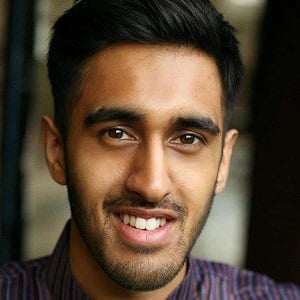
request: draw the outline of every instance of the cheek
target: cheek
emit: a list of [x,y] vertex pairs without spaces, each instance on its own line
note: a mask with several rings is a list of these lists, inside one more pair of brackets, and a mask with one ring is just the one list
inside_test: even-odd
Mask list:
[[94,147],[94,149],[85,147],[81,147],[78,151],[70,153],[69,158],[69,162],[70,170],[74,183],[80,191],[81,195],[89,198],[90,199],[96,198],[97,199],[102,199],[108,195],[117,191],[122,184],[128,168],[128,159],[119,155],[108,154],[107,152],[100,151]]
[[177,160],[172,163],[177,168],[174,168],[173,177],[177,187],[180,188],[181,192],[189,195],[193,195],[193,198],[200,198],[204,197],[209,194],[216,181],[219,166],[218,162],[219,158],[217,157],[204,156],[202,157],[192,157],[188,159]]
[[214,193],[218,170],[218,164],[216,163],[217,159],[211,160],[208,159],[199,161],[195,160],[193,162],[189,163],[186,162],[181,164],[174,181],[176,181],[175,187],[176,193],[180,199],[182,199],[187,211],[187,223],[191,226],[200,218],[205,215],[209,206]]

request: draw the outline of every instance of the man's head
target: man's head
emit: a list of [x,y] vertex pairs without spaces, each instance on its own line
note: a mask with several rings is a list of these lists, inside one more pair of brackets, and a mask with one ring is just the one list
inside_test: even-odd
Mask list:
[[55,120],[63,134],[68,128],[67,122],[74,103],[79,96],[85,81],[85,76],[82,72],[85,62],[94,54],[111,45],[126,43],[135,43],[153,45],[165,45],[184,46],[205,52],[214,59],[221,76],[222,86],[222,97],[225,121],[229,119],[235,103],[242,75],[242,65],[236,39],[232,32],[232,28],[215,9],[208,0],[120,0],[82,0],[57,21],[54,27],[54,33],[50,44],[48,65],[50,81],[55,102]]
[[71,247],[71,268],[81,285],[88,289],[91,283],[83,280],[85,274],[96,277],[111,286],[111,281],[126,289],[146,291],[175,286],[181,281],[185,273],[186,259],[202,228],[208,215],[213,196],[221,191],[225,185],[228,174],[232,149],[237,135],[235,130],[226,131],[225,121],[233,106],[241,76],[241,64],[236,42],[228,25],[207,1],[185,0],[110,0],[105,1],[83,0],[63,16],[56,24],[49,54],[49,73],[55,100],[56,125],[48,116],[43,119],[46,156],[52,177],[60,184],[67,184],[72,214]]

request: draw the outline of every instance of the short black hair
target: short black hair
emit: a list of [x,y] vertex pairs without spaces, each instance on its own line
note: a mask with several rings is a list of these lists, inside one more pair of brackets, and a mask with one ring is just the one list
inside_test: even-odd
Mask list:
[[81,88],[82,68],[87,59],[99,51],[114,44],[129,43],[136,43],[154,45],[172,45],[185,46],[202,51],[214,58],[220,72],[223,88],[223,98],[224,118],[225,122],[229,119],[236,102],[243,72],[243,68],[237,40],[232,27],[208,0],[81,0],[59,18],[54,25],[52,38],[49,46],[48,63],[48,72],[54,100],[55,121],[63,136],[66,132],[68,116]]

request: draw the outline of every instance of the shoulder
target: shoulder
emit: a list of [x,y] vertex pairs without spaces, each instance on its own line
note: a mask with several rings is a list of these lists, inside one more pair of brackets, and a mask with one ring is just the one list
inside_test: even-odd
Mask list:
[[218,290],[224,294],[225,290],[227,294],[232,296],[232,299],[255,299],[263,300],[272,299],[293,300],[300,299],[300,288],[292,284],[279,284],[267,276],[261,274],[220,263],[206,261],[204,260],[192,259],[193,268],[199,279],[201,278],[202,284],[206,283],[209,286],[216,291]]
[[48,260],[48,256],[43,258],[37,259],[24,262],[12,262],[6,263],[0,266],[0,293],[1,299],[8,299],[3,295],[9,295],[10,293],[14,293],[22,288],[24,292],[25,291],[29,291],[40,285],[45,275],[45,267]]
[[9,278],[16,278],[25,274],[29,274],[36,271],[41,268],[47,263],[48,259],[48,257],[22,262],[9,262],[2,265],[0,265],[0,281],[2,281]]

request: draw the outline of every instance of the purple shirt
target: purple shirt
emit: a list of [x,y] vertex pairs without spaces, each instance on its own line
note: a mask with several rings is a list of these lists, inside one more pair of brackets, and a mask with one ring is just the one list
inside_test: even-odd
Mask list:
[[[184,300],[200,299],[211,300],[236,300],[234,299],[247,300],[300,300],[300,289],[294,285],[290,284],[282,285],[276,283],[266,276],[243,270],[223,264],[203,261],[190,257],[189,259],[188,272],[184,280],[172,293],[167,300],[173,300],[177,299]],[[68,247],[69,223],[64,230],[61,236],[53,254],[51,256],[21,263],[17,262],[8,263],[0,267],[0,300],[30,299],[55,300],[70,300],[89,299],[80,288],[72,275],[68,259]]]

